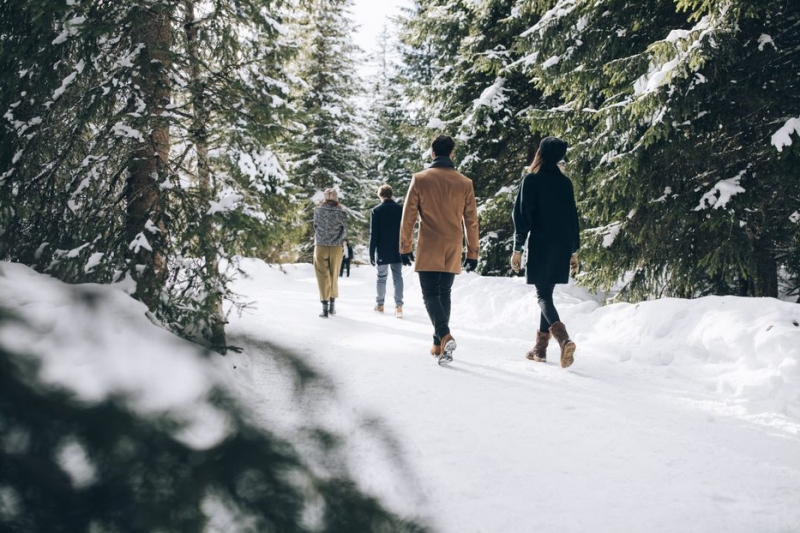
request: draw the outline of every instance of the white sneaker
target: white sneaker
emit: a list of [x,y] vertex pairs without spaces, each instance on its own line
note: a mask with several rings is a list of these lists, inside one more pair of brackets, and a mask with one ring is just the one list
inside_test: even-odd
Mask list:
[[402,306],[397,306],[395,312],[396,319],[397,318],[403,318],[403,310]]

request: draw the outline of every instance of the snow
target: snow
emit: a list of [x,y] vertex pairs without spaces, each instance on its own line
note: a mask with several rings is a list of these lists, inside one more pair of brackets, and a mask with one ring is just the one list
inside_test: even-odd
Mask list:
[[784,148],[792,145],[793,141],[791,137],[794,133],[800,135],[800,117],[795,118],[791,118],[772,136],[771,143],[780,152],[782,152]]
[[129,249],[133,251],[135,255],[139,253],[141,248],[143,248],[148,251],[152,252],[152,248],[144,232],[141,232],[136,235],[134,239],[129,245]]
[[84,272],[89,273],[97,266],[99,265],[101,261],[105,254],[98,252],[96,252],[91,255],[86,264],[84,268]]
[[210,207],[206,214],[211,215],[232,211],[238,208],[243,199],[243,195],[232,193],[220,198],[218,202],[210,201]]
[[[252,296],[257,309],[230,320],[230,341],[245,350],[239,363],[242,396],[258,409],[264,425],[297,438],[316,423],[348,440],[349,459],[361,485],[391,504],[401,515],[420,516],[442,532],[483,531],[700,531],[712,533],[792,530],[800,517],[800,363],[800,306],[776,300],[710,297],[692,301],[673,299],[600,307],[595,298],[576,286],[558,286],[555,301],[578,346],[575,366],[564,371],[556,363],[534,364],[523,357],[533,343],[538,314],[535,292],[520,279],[459,275],[454,285],[452,327],[459,344],[452,367],[439,368],[429,354],[431,328],[422,303],[416,274],[405,269],[405,319],[373,312],[375,275],[371,267],[353,267],[352,277],[341,279],[337,317],[319,320],[316,283],[312,265],[269,266],[250,259],[242,264],[249,277],[236,283],[235,291]],[[265,346],[291,347],[303,364],[325,375],[321,383],[302,387],[286,362],[263,357]],[[391,282],[386,297],[391,306]]]
[[543,69],[547,69],[559,63],[561,59],[559,55],[554,55],[541,64]]
[[711,206],[715,209],[724,208],[734,195],[744,192],[746,190],[739,185],[741,179],[746,171],[742,171],[735,177],[718,181],[712,188],[703,195],[698,206],[693,211],[699,211]]
[[446,123],[439,118],[435,117],[430,119],[426,127],[427,129],[440,130],[446,128]]
[[[193,439],[196,447],[213,445],[226,435],[226,423],[207,398],[215,386],[227,387],[251,412],[250,417],[279,436],[291,438],[317,472],[335,474],[307,434],[324,429],[345,443],[343,465],[352,470],[360,487],[381,499],[402,517],[417,519],[439,532],[517,531],[610,532],[620,531],[734,533],[793,531],[800,522],[800,319],[800,305],[767,298],[710,297],[694,300],[668,299],[600,306],[601,299],[574,285],[558,285],[555,302],[577,346],[575,365],[565,371],[556,363],[556,345],[551,343],[549,364],[528,362],[523,355],[532,346],[539,315],[535,292],[522,278],[492,278],[462,273],[454,283],[451,327],[459,345],[452,366],[441,369],[429,354],[431,327],[423,307],[417,276],[406,267],[404,319],[374,312],[375,269],[354,266],[351,278],[341,278],[337,316],[327,320],[317,318],[319,304],[313,265],[270,266],[247,258],[241,264],[245,274],[232,288],[254,302],[252,308],[230,318],[228,341],[243,352],[203,358],[194,346],[169,334],[145,318],[145,309],[117,286],[67,285],[17,264],[0,263],[0,290],[4,304],[31,326],[7,322],[0,324],[0,345],[40,361],[43,381],[70,389],[87,403],[114,396],[144,414],[174,410],[190,422],[191,436],[176,434],[175,439]],[[94,464],[80,443],[67,436],[56,460],[78,487],[92,484]]]
[[[700,47],[703,40],[713,30],[708,17],[704,17],[690,30],[672,30],[664,41],[675,44],[677,55],[672,59],[663,63],[657,60],[652,62],[649,71],[634,82],[634,95],[639,96],[646,95],[669,83],[678,67],[683,64],[691,62],[692,52]],[[698,67],[692,67],[694,71]]]
[[[154,325],[146,316],[146,308],[126,294],[129,283],[102,286],[93,284],[68,285],[18,264],[0,262],[0,291],[3,308],[12,310],[20,322],[5,321],[0,326],[0,345],[13,353],[28,357],[40,364],[39,378],[45,385],[61,387],[71,392],[80,400],[91,404],[113,398],[142,416],[157,416],[171,410],[185,425],[176,424],[174,438],[199,450],[216,445],[227,435],[228,429],[222,414],[214,407],[209,396],[224,378],[224,373],[214,366],[198,347]],[[65,451],[56,458],[74,482],[81,484],[91,480],[91,465],[74,446],[65,442]]]
[[774,50],[778,50],[773,40],[770,36],[766,34],[762,34],[758,40],[758,47],[759,51],[763,51],[765,46],[768,44],[772,46]]
[[62,469],[68,476],[73,486],[78,489],[86,488],[92,485],[96,479],[96,468],[91,462],[84,447],[78,442],[74,440],[70,440],[62,445],[57,454],[56,461]]
[[120,122],[118,122],[113,125],[112,130],[113,134],[117,137],[130,138],[143,142],[144,138],[141,132]]

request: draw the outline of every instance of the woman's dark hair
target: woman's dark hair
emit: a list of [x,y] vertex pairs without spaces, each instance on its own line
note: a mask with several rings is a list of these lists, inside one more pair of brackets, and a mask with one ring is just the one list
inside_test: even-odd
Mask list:
[[546,137],[540,143],[529,171],[532,173],[538,173],[546,165],[556,165],[565,157],[567,150],[568,144],[560,138],[554,137]]
[[444,135],[440,135],[433,140],[432,145],[432,151],[434,155],[439,156],[449,156],[453,151],[455,147],[455,142],[450,136]]

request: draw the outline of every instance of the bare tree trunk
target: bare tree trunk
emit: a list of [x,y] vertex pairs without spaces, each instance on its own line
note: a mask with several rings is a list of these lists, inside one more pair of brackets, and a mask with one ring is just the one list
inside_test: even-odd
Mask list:
[[139,57],[139,72],[137,80],[145,106],[146,123],[149,131],[145,133],[145,142],[132,156],[129,168],[129,176],[126,189],[127,213],[126,229],[132,252],[132,271],[137,281],[136,297],[146,304],[151,311],[156,311],[168,276],[166,251],[168,239],[165,211],[166,197],[160,185],[167,179],[170,142],[168,119],[161,117],[170,101],[170,88],[168,73],[170,63],[171,29],[169,13],[166,8],[156,5],[149,9],[141,9],[138,23],[139,41],[145,45]]
[[[191,93],[193,114],[193,122],[191,132],[191,138],[195,148],[197,160],[197,173],[200,190],[201,206],[207,207],[214,196],[215,188],[211,180],[209,164],[208,133],[208,112],[205,101],[205,89],[202,78],[200,60],[198,56],[197,27],[195,16],[195,0],[184,0],[185,18],[184,26],[187,44],[187,54],[190,64]],[[199,241],[205,261],[206,280],[219,281],[219,261],[212,216],[204,213],[200,226]],[[223,312],[223,296],[218,287],[214,287],[209,293],[209,304],[213,311],[209,319],[211,334],[210,342],[215,347],[224,352],[226,344],[225,323]]]

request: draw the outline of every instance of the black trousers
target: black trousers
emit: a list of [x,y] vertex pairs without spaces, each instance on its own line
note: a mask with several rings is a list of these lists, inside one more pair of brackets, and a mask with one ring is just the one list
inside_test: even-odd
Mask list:
[[420,282],[424,303],[434,329],[434,344],[440,345],[443,337],[450,333],[449,324],[451,309],[451,290],[456,274],[443,272],[419,272]]
[[553,295],[555,284],[534,284],[537,292],[538,302],[541,312],[539,331],[547,333],[551,325],[561,320],[553,302]]
[[346,258],[342,259],[342,263],[340,268],[340,272],[339,276],[342,277],[346,267],[347,273],[347,277],[351,276],[350,275],[350,266],[351,260]]

